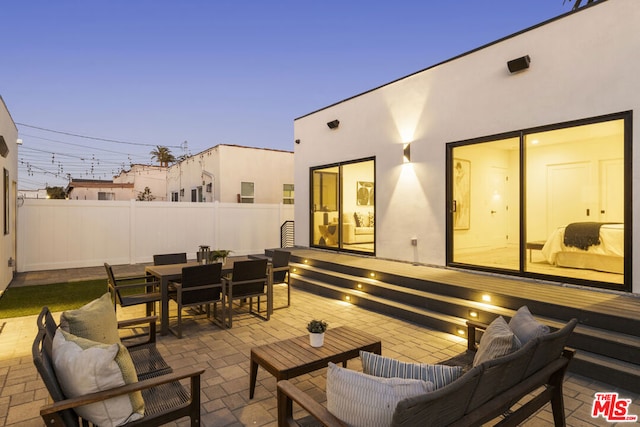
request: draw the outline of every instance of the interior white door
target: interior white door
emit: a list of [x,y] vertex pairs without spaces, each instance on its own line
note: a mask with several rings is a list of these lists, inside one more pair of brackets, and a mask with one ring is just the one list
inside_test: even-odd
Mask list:
[[599,215],[600,221],[607,222],[624,222],[624,167],[622,159],[615,159],[611,160],[602,160],[600,163],[600,210]]
[[507,203],[506,182],[507,176],[506,169],[493,167],[490,172],[488,191],[489,203],[488,201],[489,211],[487,229],[489,232],[489,240],[491,247],[497,248],[507,246],[508,224],[508,216],[506,211]]
[[577,163],[550,165],[547,168],[547,201],[548,205],[547,230],[547,235],[551,235],[554,230],[571,222],[590,221],[595,221],[597,217],[590,209],[591,200],[600,196],[591,194],[595,190],[590,183],[590,167],[589,162],[575,162]]

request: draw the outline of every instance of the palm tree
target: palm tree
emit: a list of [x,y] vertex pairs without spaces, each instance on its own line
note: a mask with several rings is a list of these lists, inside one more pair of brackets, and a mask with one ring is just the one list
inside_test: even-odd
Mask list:
[[155,159],[160,163],[160,166],[168,166],[169,163],[174,163],[176,160],[174,156],[167,147],[158,145],[155,149],[150,152],[152,160]]

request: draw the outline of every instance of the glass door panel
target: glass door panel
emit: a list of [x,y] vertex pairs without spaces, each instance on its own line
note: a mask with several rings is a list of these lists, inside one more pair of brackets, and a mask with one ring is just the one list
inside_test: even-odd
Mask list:
[[312,245],[324,247],[338,247],[338,229],[339,171],[339,166],[320,169],[316,169],[312,171],[312,189],[313,197],[312,201],[311,232],[311,241]]
[[453,262],[499,269],[519,270],[519,161],[519,137],[485,142],[453,148],[450,168],[452,175],[452,196],[451,221],[453,228]]
[[624,284],[624,120],[620,119],[529,134],[524,137],[526,179],[525,270],[534,273]]
[[342,203],[341,208],[341,248],[361,252],[374,253],[375,233],[375,169],[373,160],[368,161],[356,162],[342,165],[341,170]]

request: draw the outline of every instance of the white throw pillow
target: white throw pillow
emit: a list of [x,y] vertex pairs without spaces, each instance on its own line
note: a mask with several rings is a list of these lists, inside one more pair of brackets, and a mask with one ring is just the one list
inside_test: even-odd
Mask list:
[[[96,343],[92,346],[88,346],[88,340],[71,336],[59,329],[55,334],[52,346],[52,356],[55,372],[61,387],[67,398],[76,397],[99,391],[108,390],[132,382],[130,375],[133,364],[125,347],[120,344],[106,344]],[[75,409],[78,415],[96,425],[103,426],[118,426],[131,421],[142,418],[144,410],[141,394],[137,393],[115,397],[104,401],[82,406]],[[128,375],[130,381],[124,380]],[[120,360],[116,360],[120,354]]]
[[403,362],[395,359],[389,358],[373,353],[364,351],[360,351],[360,356],[362,361],[363,371],[366,374],[388,378],[394,377],[408,379],[419,379],[433,383],[436,390],[447,385],[458,378],[462,373],[462,367],[432,364],[415,363]]
[[550,332],[550,327],[537,321],[530,312],[527,306],[522,306],[517,311],[508,324],[511,329],[518,338],[522,345],[533,339],[546,334]]
[[327,401],[327,409],[335,416],[348,425],[354,427],[385,427],[391,425],[392,417],[398,402],[404,399],[433,391],[433,383],[414,379],[382,378],[339,367],[330,362],[328,366],[326,387]]
[[481,338],[478,349],[474,358],[473,365],[474,367],[486,361],[507,355],[521,347],[521,344],[517,337],[509,327],[507,323],[502,316],[498,316],[488,327]]

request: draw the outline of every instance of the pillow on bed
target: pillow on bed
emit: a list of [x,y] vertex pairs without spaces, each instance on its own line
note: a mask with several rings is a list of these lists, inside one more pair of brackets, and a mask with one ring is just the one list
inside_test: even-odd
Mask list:
[[522,306],[517,311],[508,324],[510,328],[519,340],[522,345],[533,339],[546,334],[550,332],[550,327],[537,321],[530,312],[527,306]]
[[328,365],[326,386],[327,406],[328,411],[348,425],[354,427],[385,427],[391,425],[392,417],[398,402],[406,398],[420,395],[432,391],[434,387],[432,383],[414,379],[388,378],[380,378],[337,366],[329,361]]
[[403,362],[395,359],[389,358],[373,353],[364,351],[360,351],[360,357],[362,361],[363,371],[366,374],[387,378],[394,377],[408,379],[419,379],[433,383],[435,390],[443,387],[455,380],[462,374],[462,366],[453,366]]
[[518,338],[509,327],[509,326],[502,316],[498,316],[489,326],[484,333],[481,339],[475,356],[473,362],[474,367],[486,361],[507,355],[521,347],[521,344]]

